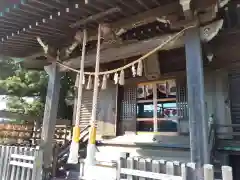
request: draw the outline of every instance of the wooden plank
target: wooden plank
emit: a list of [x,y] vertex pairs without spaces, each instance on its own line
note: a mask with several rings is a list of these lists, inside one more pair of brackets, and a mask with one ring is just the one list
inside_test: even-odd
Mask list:
[[232,167],[226,166],[222,166],[221,170],[222,168],[222,176],[223,180],[233,180]]
[[166,165],[166,174],[170,175],[174,175],[174,166],[173,162],[167,162]]
[[[138,163],[138,169],[142,171],[147,171],[147,166],[146,168],[147,164],[146,166],[146,160],[144,159],[140,159]],[[146,178],[144,177],[139,177],[139,180],[146,180]]]
[[149,172],[138,170],[134,170],[125,168],[121,168],[121,174],[126,174],[130,176],[135,176],[145,178],[155,179],[162,180],[166,179],[177,180],[182,180],[182,178],[183,177],[170,175],[158,173]]
[[[194,180],[198,177],[196,177],[196,169],[195,165],[196,167],[195,163],[188,163],[186,167],[186,180]],[[202,178],[197,178],[199,179],[200,179]]]
[[[170,14],[176,13],[180,10],[180,6],[177,2],[173,3],[158,7],[129,17],[127,17],[119,21],[115,22],[109,25],[114,29],[117,30],[123,29],[125,31],[131,29],[135,27],[156,21],[156,18],[166,16]],[[95,30],[89,32],[89,39],[90,41],[95,40],[97,39],[97,35],[96,37],[97,31]]]
[[32,179],[38,180],[42,180],[42,173],[43,157],[43,153],[42,149],[39,148],[41,147],[37,147],[35,153],[34,152],[35,162],[34,160],[33,164]]
[[51,163],[52,155],[52,147],[54,132],[55,127],[57,119],[57,114],[59,97],[60,87],[60,73],[58,69],[57,63],[53,63],[52,65],[46,67],[46,69],[45,69],[49,76],[49,80],[48,84],[47,95],[46,99],[44,115],[42,128],[41,141],[41,146],[44,153],[43,156],[43,164],[44,168],[46,168],[50,167]]
[[152,172],[159,173],[160,173],[160,162],[157,160],[153,160],[152,163]]
[[165,160],[161,160],[159,161],[160,165],[160,173],[161,173],[165,174],[166,172],[166,161]]
[[183,180],[187,180],[187,175],[186,168],[186,164],[181,164],[181,176]]
[[[22,171],[23,171],[23,168],[19,167],[17,167],[16,170],[16,176],[18,179],[16,180],[20,180]],[[21,153],[23,151],[24,147],[19,147],[18,153]],[[25,160],[20,161],[22,162]]]
[[214,174],[213,165],[207,164],[205,165],[204,166],[204,180],[213,180],[214,178]]
[[[127,168],[130,169],[134,169],[134,159],[130,157],[128,158],[127,159]],[[127,180],[133,180],[134,179],[132,175],[127,175]],[[122,173],[122,171],[119,172]],[[124,174],[124,173],[123,172],[123,174]]]
[[[26,163],[18,161],[10,161],[10,165],[22,167],[33,169],[33,164],[31,163]],[[14,175],[14,171],[13,173],[10,174]]]
[[35,159],[35,157],[31,156],[23,155],[15,154],[11,154],[11,158],[22,160],[34,161]]

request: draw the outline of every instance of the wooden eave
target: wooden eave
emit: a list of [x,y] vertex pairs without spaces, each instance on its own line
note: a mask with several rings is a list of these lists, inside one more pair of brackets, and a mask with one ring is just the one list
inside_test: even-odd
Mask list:
[[[142,55],[147,53],[158,46],[166,41],[170,38],[176,36],[176,32],[171,34],[165,34],[159,37],[155,37],[144,41],[140,41],[135,43],[127,44],[106,49],[101,52],[101,62],[103,63],[107,63],[118,60],[125,59]],[[223,20],[219,20],[217,21],[205,26],[202,26],[200,29],[201,38],[203,42],[207,42],[213,39],[218,33],[222,27],[223,25]],[[184,39],[182,35],[181,37],[163,47],[162,50],[169,50],[177,48],[184,46]],[[94,66],[96,57],[95,52],[91,52],[93,53],[89,53],[86,57],[86,61],[85,66],[86,67]],[[78,57],[64,62],[65,65],[72,67],[77,68],[80,66],[80,62],[79,57]],[[205,32],[206,29],[208,29],[208,33],[206,35]]]
[[[185,24],[190,23],[183,20],[179,23],[179,19],[184,15],[181,5],[179,4],[179,0],[156,0],[142,1],[143,3],[137,0],[100,0],[90,1],[87,5],[82,1],[73,0],[69,1],[44,0],[40,1],[36,0],[29,0],[25,3],[21,4],[15,9],[11,9],[3,14],[0,18],[1,23],[0,26],[0,46],[1,54],[6,56],[23,57],[28,57],[25,63],[27,67],[34,68],[41,68],[48,63],[40,56],[43,56],[43,52],[36,40],[36,36],[40,36],[45,42],[54,47],[60,49],[67,46],[72,43],[75,32],[83,27],[75,28],[70,28],[70,25],[86,18],[91,17],[112,8],[120,8],[121,12],[114,13],[107,16],[99,21],[93,21],[87,24],[87,26],[90,36],[88,41],[94,41],[96,33],[97,26],[99,22],[104,22],[109,23],[114,30],[126,29],[126,33],[131,30],[139,26],[144,26],[157,20],[156,18],[168,20],[176,31],[181,29]],[[198,5],[201,10],[205,9],[207,11],[215,6],[217,0],[202,0],[202,5]],[[216,16],[208,16],[204,19],[204,23],[213,20]],[[164,31],[154,36],[169,34],[169,31]]]

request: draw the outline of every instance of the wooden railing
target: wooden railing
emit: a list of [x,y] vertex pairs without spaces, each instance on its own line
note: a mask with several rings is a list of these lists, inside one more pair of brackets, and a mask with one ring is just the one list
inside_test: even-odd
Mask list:
[[42,180],[41,172],[42,170],[42,151],[40,151],[38,147],[36,148],[25,147],[13,146],[4,146],[0,145],[0,174],[1,180]]
[[[167,180],[169,179],[174,180],[193,180],[196,175],[197,171],[194,163],[188,163],[172,162],[161,160],[156,160],[140,158],[128,158],[126,159],[122,158],[119,167],[117,171],[118,172],[118,176],[117,178],[118,180],[122,179],[126,179],[131,180],[135,179],[136,177],[142,180],[152,179]],[[214,169],[213,165],[207,164],[205,166],[204,164],[202,171],[202,175],[204,180],[215,180],[214,177]],[[228,166],[222,166],[221,171],[222,169],[222,180],[232,180],[233,178],[232,172],[232,168]]]
[[[102,161],[96,160],[96,164],[86,171],[80,171],[80,179],[111,180],[115,179],[116,180],[147,180],[151,179],[166,180],[195,180],[197,176],[201,179],[208,180],[216,180],[214,176],[214,166],[210,164],[204,165],[201,169],[197,169],[195,163],[184,163],[176,161],[172,161],[158,160],[149,158],[137,157],[124,157],[123,158],[121,154],[118,160],[110,160]],[[233,180],[232,167],[228,166],[222,166],[221,169],[222,175],[221,180]],[[80,170],[84,169],[84,163],[81,163]]]

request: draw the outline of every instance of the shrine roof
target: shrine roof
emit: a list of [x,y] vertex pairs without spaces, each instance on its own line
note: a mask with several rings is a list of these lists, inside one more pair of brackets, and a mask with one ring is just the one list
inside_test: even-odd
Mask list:
[[[114,29],[119,31],[123,29],[127,30],[120,36],[124,40],[132,40],[137,33],[138,40],[143,40],[178,31],[182,28],[179,22],[184,15],[183,9],[178,0],[128,0],[88,0],[89,4],[85,4],[84,0],[20,0],[13,0],[3,4],[0,15],[0,47],[1,55],[15,57],[30,57],[39,53],[39,57],[30,62],[42,67],[44,58],[41,58],[43,50],[35,38],[39,37],[48,44],[57,49],[65,47],[72,43],[77,31],[81,31],[83,28],[87,27],[89,34],[89,46],[95,47],[96,34],[98,23],[102,22],[110,24]],[[198,9],[210,8],[217,0],[203,0]],[[172,21],[176,26],[172,27],[168,26],[162,20]],[[145,33],[142,29],[148,30],[158,26],[160,27],[155,31]]]

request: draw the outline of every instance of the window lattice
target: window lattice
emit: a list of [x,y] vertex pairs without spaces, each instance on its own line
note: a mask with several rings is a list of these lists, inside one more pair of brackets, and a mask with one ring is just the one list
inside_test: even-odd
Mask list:
[[180,80],[182,81],[177,81],[177,99],[178,115],[179,119],[186,119],[188,118],[188,114],[187,99],[187,91],[186,80]]
[[137,94],[137,88],[135,87],[124,87],[124,93],[123,98],[121,104],[122,108],[121,116],[121,120],[131,120],[136,118],[136,112],[137,108],[136,104]]

